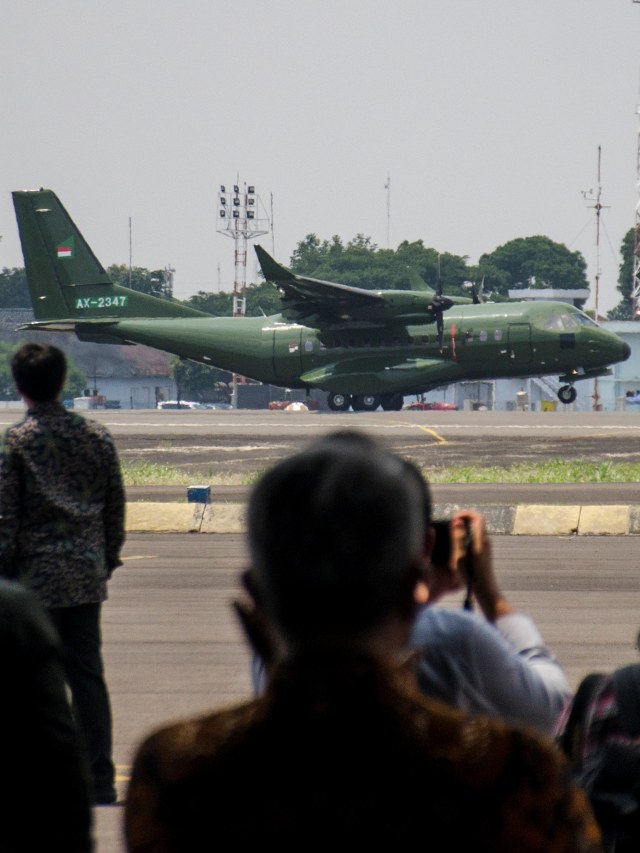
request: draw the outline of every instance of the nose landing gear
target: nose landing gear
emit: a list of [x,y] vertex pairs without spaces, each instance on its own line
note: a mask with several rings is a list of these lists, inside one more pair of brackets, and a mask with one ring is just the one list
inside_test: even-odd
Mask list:
[[577,396],[577,392],[575,388],[571,385],[564,385],[559,388],[557,395],[560,401],[564,404],[570,404],[574,402]]

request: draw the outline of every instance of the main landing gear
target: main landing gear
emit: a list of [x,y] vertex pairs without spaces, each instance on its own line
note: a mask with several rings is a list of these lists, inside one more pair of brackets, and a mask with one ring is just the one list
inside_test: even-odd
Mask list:
[[347,411],[350,407],[351,403],[351,399],[350,395],[335,393],[337,394],[330,394],[328,400],[328,405],[331,410],[336,411]]
[[564,385],[559,388],[557,395],[560,401],[564,404],[570,404],[574,402],[577,396],[577,392],[575,388],[571,385]]
[[329,408],[334,411],[347,411],[350,407],[355,411],[360,412],[375,411],[380,405],[384,411],[398,411],[402,409],[403,399],[403,394],[367,395],[353,395],[334,393],[329,395],[328,402]]

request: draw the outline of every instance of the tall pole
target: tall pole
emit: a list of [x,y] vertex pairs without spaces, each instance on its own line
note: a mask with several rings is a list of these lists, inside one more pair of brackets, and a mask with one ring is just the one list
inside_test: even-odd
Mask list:
[[[596,212],[596,262],[595,285],[594,301],[595,305],[595,321],[599,322],[599,296],[600,274],[600,218],[602,209],[605,207],[601,202],[602,189],[601,184],[601,146],[598,146],[597,165],[597,189],[595,195],[592,190],[582,192],[584,197],[595,202],[593,206]],[[598,380],[596,376],[594,380],[594,391],[592,396],[593,402],[593,410],[600,411],[598,387]]]
[[[633,244],[632,286],[631,291],[632,319],[635,320],[640,314],[640,129],[638,135],[636,158],[636,177],[637,199],[635,211],[634,235]],[[636,105],[636,113],[640,118],[640,105]],[[640,3],[640,0],[633,0],[634,3]]]
[[[640,314],[640,131],[639,129],[638,137],[636,158],[636,182],[637,198],[635,210],[635,222],[634,227],[633,250],[632,279],[631,299],[632,307],[632,319],[635,320]],[[636,113],[640,118],[640,104],[636,108]],[[640,0],[634,0],[634,2],[640,2]]]
[[386,182],[384,186],[386,190],[387,223],[387,248],[390,249],[390,176],[388,172]]
[[271,241],[272,255],[275,256],[275,247],[274,224],[274,207],[273,192],[270,195],[270,219]]

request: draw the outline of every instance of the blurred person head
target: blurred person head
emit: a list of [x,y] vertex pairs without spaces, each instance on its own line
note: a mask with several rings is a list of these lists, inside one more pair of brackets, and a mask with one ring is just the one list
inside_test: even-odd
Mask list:
[[416,586],[420,583],[431,542],[429,491],[419,471],[406,461],[384,450],[375,440],[356,431],[340,430],[318,440],[302,451],[276,464],[256,485],[249,501],[248,524],[252,587],[266,615],[292,646],[364,641],[390,617],[410,624],[416,609]]
[[67,368],[66,357],[61,350],[52,345],[40,343],[26,343],[15,352],[11,360],[11,368],[14,381],[20,394],[31,401],[41,403],[56,400],[59,396],[65,383]]

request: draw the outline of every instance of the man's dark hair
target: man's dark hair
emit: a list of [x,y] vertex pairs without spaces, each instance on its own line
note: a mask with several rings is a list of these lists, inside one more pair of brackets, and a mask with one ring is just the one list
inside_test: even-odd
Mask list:
[[352,637],[366,633],[395,611],[411,606],[429,519],[428,488],[421,488],[417,469],[410,473],[404,460],[384,450],[376,441],[357,432],[342,431],[322,438],[303,451],[280,462],[264,475],[252,492],[248,512],[248,529],[254,586],[268,614],[289,639],[307,641]]
[[20,347],[14,354],[11,360],[11,367],[13,378],[19,393],[36,402],[49,402],[55,400],[61,392],[66,379],[67,365],[65,354],[59,349],[52,345],[39,343],[27,343]]

